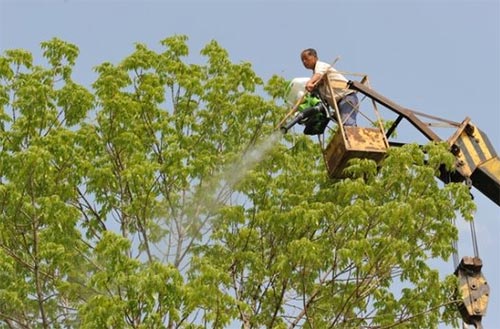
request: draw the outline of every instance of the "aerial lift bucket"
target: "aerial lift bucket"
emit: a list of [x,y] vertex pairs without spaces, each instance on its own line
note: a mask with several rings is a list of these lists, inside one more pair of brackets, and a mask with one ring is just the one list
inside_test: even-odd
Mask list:
[[[349,161],[354,158],[371,159],[378,163],[385,157],[389,146],[380,118],[378,118],[377,123],[378,127],[370,127],[344,126],[340,121],[336,131],[323,153],[329,177],[333,179],[341,179],[346,177],[345,169],[349,166]],[[347,89],[347,83],[327,81],[330,89],[330,93],[334,96],[333,88]],[[337,106],[335,106],[335,110],[337,118],[341,117]],[[378,114],[375,102],[373,102],[374,110]],[[360,83],[367,82],[366,76]]]
[[342,130],[338,129],[324,151],[324,155],[329,177],[336,179],[346,178],[345,170],[349,165],[349,160],[356,158],[371,159],[378,163],[385,157],[388,148],[386,139],[384,133],[378,128],[366,128],[345,126]]

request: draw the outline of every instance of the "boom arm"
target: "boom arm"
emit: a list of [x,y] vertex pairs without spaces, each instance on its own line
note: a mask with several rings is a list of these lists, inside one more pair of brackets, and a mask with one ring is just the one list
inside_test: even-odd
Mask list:
[[[454,124],[459,126],[458,130],[447,141],[450,147],[450,151],[454,154],[457,160],[455,166],[455,170],[451,172],[442,167],[440,177],[445,183],[465,181],[470,183],[491,200],[500,206],[500,160],[488,138],[485,134],[471,123],[468,117],[461,124],[457,124],[450,121],[437,118],[442,121]],[[428,117],[435,118],[431,116],[416,112],[400,106],[362,83],[350,80],[346,86],[350,89],[361,93],[399,115],[391,127],[387,131],[386,136],[389,137],[403,118],[408,120],[411,124],[430,140],[438,142],[443,141],[440,137],[430,129],[429,125],[420,120],[417,114]]]

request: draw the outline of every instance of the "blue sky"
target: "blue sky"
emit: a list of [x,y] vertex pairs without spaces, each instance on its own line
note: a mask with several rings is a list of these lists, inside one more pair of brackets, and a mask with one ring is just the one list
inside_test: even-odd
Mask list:
[[[288,78],[311,75],[300,63],[299,54],[302,49],[312,47],[317,49],[322,60],[329,62],[340,56],[336,69],[367,74],[374,89],[403,106],[460,123],[468,115],[476,125],[488,135],[496,150],[500,154],[500,0],[445,1],[441,0],[401,1],[337,0],[326,1],[244,0],[195,1],[125,0],[54,0],[50,1],[0,0],[0,52],[14,48],[22,48],[31,51],[37,60],[41,59],[40,42],[56,37],[77,45],[81,49],[74,76],[76,81],[88,86],[95,78],[92,68],[104,61],[118,62],[133,51],[135,42],[145,43],[153,49],[160,50],[159,41],[175,34],[188,35],[192,61],[200,61],[199,51],[210,40],[215,39],[226,49],[234,62],[246,61],[252,63],[255,72],[266,80],[275,73]],[[478,234],[480,255],[484,264],[483,271],[491,287],[489,311],[483,322],[485,328],[500,328],[500,208],[473,188],[473,193],[477,202],[476,227]],[[461,233],[459,244],[460,256],[472,255],[468,227],[458,219]],[[400,132],[406,140],[420,142],[418,132]],[[437,264],[443,274],[453,272],[453,267],[451,262]],[[453,134],[451,129],[445,137]]]

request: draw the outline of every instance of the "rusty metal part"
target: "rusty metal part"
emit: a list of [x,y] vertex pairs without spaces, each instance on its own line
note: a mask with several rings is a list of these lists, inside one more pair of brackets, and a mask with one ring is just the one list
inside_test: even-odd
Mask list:
[[344,135],[339,128],[324,151],[324,155],[329,177],[338,179],[346,177],[344,170],[349,164],[349,160],[356,158],[372,159],[378,163],[385,157],[388,147],[387,141],[384,135],[378,128],[344,127]]
[[458,277],[459,283],[459,287],[458,296],[461,300],[458,306],[458,309],[464,322],[477,328],[482,328],[481,319],[486,314],[489,298],[490,289],[486,280],[481,271],[482,267],[482,260],[477,257],[463,257],[454,274]]

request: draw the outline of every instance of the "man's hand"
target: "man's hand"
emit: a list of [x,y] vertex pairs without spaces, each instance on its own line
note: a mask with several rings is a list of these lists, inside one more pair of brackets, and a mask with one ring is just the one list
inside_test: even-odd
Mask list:
[[316,83],[313,82],[311,78],[306,84],[305,88],[308,92],[312,92],[315,88],[316,87]]

